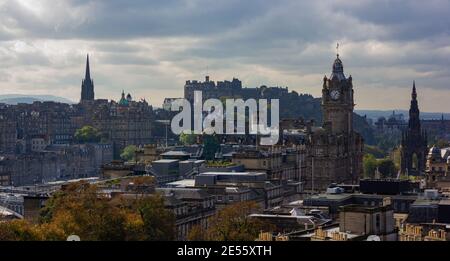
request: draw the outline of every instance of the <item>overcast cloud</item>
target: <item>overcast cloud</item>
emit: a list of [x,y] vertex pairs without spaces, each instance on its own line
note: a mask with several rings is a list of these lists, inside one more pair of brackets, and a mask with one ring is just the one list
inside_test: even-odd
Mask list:
[[355,1],[333,0],[310,1],[288,0],[271,1],[267,0],[122,0],[0,0],[0,94],[52,94],[78,101],[86,54],[90,52],[92,73],[98,98],[119,99],[122,88],[137,99],[144,98],[159,107],[165,97],[181,97],[184,83],[188,79],[203,79],[208,70],[213,80],[222,80],[237,77],[248,87],[267,85],[286,86],[299,92],[320,96],[322,76],[329,73],[335,56],[336,41],[341,43],[340,51],[347,75],[351,74],[355,81],[357,109],[375,109],[408,108],[412,81],[416,79],[422,111],[450,111],[448,101],[450,95],[450,0],[414,1],[361,0]]

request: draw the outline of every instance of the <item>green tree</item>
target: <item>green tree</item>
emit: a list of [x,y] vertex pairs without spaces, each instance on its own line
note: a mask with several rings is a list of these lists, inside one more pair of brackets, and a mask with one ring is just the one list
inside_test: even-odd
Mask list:
[[399,148],[394,148],[390,153],[390,154],[389,158],[393,161],[397,169],[400,169],[401,163],[401,149]]
[[205,135],[207,134],[203,135],[203,142],[204,158],[209,161],[214,160],[216,152],[220,149],[220,144],[216,135]]
[[77,130],[75,134],[75,140],[79,143],[83,143],[81,144],[88,143],[97,143],[101,141],[102,137],[99,131],[95,128],[91,126],[85,126],[80,129]]
[[378,168],[379,172],[383,175],[384,178],[393,178],[397,176],[397,169],[394,162],[390,159],[384,159],[378,161]]
[[130,145],[126,147],[125,147],[122,152],[120,156],[123,160],[128,161],[134,161],[136,156],[137,147],[134,145]]
[[191,132],[184,132],[179,136],[179,140],[181,144],[186,145],[193,145],[197,143],[197,139],[198,135],[196,135]]
[[375,157],[371,154],[366,154],[363,159],[364,177],[365,178],[372,178],[374,177],[377,166],[377,161]]
[[364,153],[367,154],[371,154],[376,158],[381,159],[386,157],[386,153],[381,149],[376,146],[366,145],[364,145]]

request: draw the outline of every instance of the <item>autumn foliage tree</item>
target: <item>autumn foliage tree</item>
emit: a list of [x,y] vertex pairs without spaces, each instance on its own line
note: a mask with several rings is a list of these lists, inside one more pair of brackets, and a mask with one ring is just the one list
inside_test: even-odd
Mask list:
[[260,208],[256,202],[246,201],[248,202],[242,202],[228,206],[221,210],[214,216],[209,221],[210,226],[206,232],[204,240],[200,238],[198,228],[190,233],[190,238],[196,240],[228,241],[252,241],[256,239],[261,231],[269,231],[273,228],[268,224],[257,219],[249,217],[250,214],[258,212]]
[[117,241],[170,240],[174,239],[175,223],[174,214],[169,210],[165,209],[163,196],[155,194],[141,195],[137,198],[129,199],[118,197],[113,200],[102,194],[96,186],[85,183],[75,183],[68,186],[55,194],[47,201],[46,206],[42,209],[39,224],[32,224],[25,221],[16,221],[0,223],[0,240],[11,241],[29,241],[52,240],[58,241],[65,240],[71,235],[77,235],[84,241]]

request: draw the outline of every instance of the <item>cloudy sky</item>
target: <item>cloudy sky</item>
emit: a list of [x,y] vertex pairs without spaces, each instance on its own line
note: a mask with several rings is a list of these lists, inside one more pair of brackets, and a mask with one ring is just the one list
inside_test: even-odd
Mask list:
[[144,98],[159,107],[165,97],[182,97],[184,82],[189,79],[203,79],[207,71],[215,81],[239,77],[248,88],[262,85],[287,86],[292,90],[320,96],[323,75],[330,73],[336,50],[336,41],[341,44],[340,52],[347,74],[354,77],[357,109],[375,109],[408,108],[412,81],[416,79],[422,111],[450,111],[450,0],[413,1],[361,0],[356,1],[338,0],[305,1],[291,0],[103,0],[0,0],[0,94],[50,94],[65,97],[75,101],[79,99],[81,82],[84,72],[86,53],[90,53],[92,73],[95,83],[97,98],[118,99],[123,88],[137,99]]

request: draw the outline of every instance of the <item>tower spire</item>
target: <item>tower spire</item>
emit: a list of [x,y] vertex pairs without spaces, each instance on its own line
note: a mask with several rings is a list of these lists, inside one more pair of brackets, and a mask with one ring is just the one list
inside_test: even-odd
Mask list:
[[336,49],[337,57],[338,59],[339,57],[339,49],[340,45],[338,41],[337,43]]
[[89,54],[87,54],[86,64],[85,77],[82,81],[81,101],[92,101],[95,99],[94,88],[94,83],[92,79],[91,78],[90,71]]
[[[421,128],[420,113],[418,102],[418,96],[415,81],[413,81],[413,84],[411,96],[411,104],[409,112],[409,117],[408,128],[404,132],[403,136],[405,137],[402,142],[401,173],[414,173],[418,175],[424,172],[426,166],[427,144],[427,135],[426,131]],[[417,164],[413,164],[414,154],[417,158]]]
[[416,86],[415,81],[413,82],[412,97],[411,104],[409,112],[409,123],[410,129],[414,129],[415,128],[419,130],[420,130],[420,113],[418,105],[417,94]]
[[89,58],[89,54],[87,54],[86,69],[85,75],[85,79],[90,79],[90,69]]

